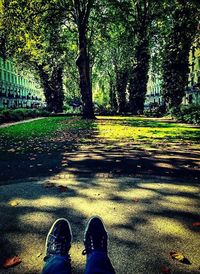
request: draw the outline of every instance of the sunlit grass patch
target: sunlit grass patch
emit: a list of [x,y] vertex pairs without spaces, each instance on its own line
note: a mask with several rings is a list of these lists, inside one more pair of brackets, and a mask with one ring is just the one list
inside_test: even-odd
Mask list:
[[17,153],[35,150],[42,152],[46,151],[47,152],[59,149],[65,149],[65,146],[80,144],[85,144],[93,142],[103,143],[107,142],[106,148],[109,149],[109,146],[114,145],[122,146],[126,143],[130,142],[133,144],[143,146],[144,149],[155,146],[160,145],[187,143],[192,144],[198,147],[200,136],[200,128],[196,128],[185,124],[164,121],[160,119],[154,119],[139,117],[120,117],[116,116],[108,117],[100,117],[96,120],[84,120],[79,117],[69,117],[51,117],[26,123],[19,124],[4,128],[0,128],[0,149],[3,151],[9,151]]
[[181,124],[173,123],[169,122],[169,123],[158,120],[146,118],[124,117],[100,117],[98,124],[98,137],[99,137],[115,141],[120,140],[132,140],[141,142],[148,141],[152,142],[152,143],[156,142],[169,141],[173,142],[182,141],[196,141],[200,140],[200,128],[196,128]]

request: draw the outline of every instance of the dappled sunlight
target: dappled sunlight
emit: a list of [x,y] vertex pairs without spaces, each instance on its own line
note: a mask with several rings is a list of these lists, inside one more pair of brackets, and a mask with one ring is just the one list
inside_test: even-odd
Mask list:
[[47,209],[49,207],[60,207],[60,199],[55,197],[49,197],[45,195],[37,199],[27,199],[17,198],[17,197],[13,200],[10,201],[10,203],[17,201],[21,208],[22,207],[27,207],[44,208],[42,209],[46,208]]
[[[43,148],[43,152],[39,151],[29,153],[33,142],[27,149],[27,154],[15,156],[17,143],[16,139],[9,149],[15,149],[2,156],[2,166],[9,159],[9,166],[5,165],[6,172],[2,178],[8,178],[13,170],[17,170],[16,175],[26,180],[20,181],[7,181],[5,185],[1,185],[0,218],[5,222],[0,224],[0,228],[3,234],[0,244],[0,249],[5,256],[15,253],[21,256],[24,264],[18,266],[16,274],[26,273],[27,269],[37,269],[33,274],[39,273],[43,263],[44,247],[46,235],[53,222],[58,218],[63,217],[68,218],[72,226],[74,238],[71,251],[73,264],[82,272],[85,259],[81,254],[83,248],[83,234],[86,222],[93,215],[98,215],[103,218],[110,237],[110,253],[118,274],[121,267],[118,259],[119,253],[124,263],[131,269],[133,265],[138,267],[138,273],[146,273],[144,269],[153,264],[158,265],[162,262],[172,263],[168,256],[169,252],[179,250],[192,255],[191,271],[196,271],[199,266],[197,252],[200,243],[198,237],[199,229],[191,224],[200,221],[198,208],[199,200],[198,172],[199,144],[195,141],[199,134],[199,130],[192,128],[187,137],[188,125],[179,125],[158,119],[126,117],[103,117],[94,121],[83,121],[79,118],[70,120],[58,119],[54,120],[53,125],[56,129],[54,139],[48,149],[48,134],[37,139],[37,145]],[[68,138],[60,133],[64,130],[75,137],[71,143],[61,139]],[[173,265],[174,273],[184,273],[180,265]],[[191,144],[194,140],[194,152]],[[13,129],[11,134],[18,134]],[[19,136],[20,148],[22,144]],[[34,128],[33,134],[37,134]],[[188,136],[191,140],[187,141]]]
[[[81,254],[83,247],[83,234],[86,222],[92,215],[98,215],[102,217],[104,221],[110,237],[110,243],[111,257],[117,252],[122,252],[123,260],[132,253],[132,263],[141,265],[140,259],[145,260],[150,256],[149,253],[154,252],[154,257],[163,258],[167,260],[169,252],[174,250],[182,250],[191,253],[199,244],[196,238],[196,233],[192,227],[192,222],[198,221],[197,200],[199,189],[197,185],[191,185],[175,181],[171,182],[163,180],[147,180],[135,179],[127,177],[110,178],[104,177],[88,177],[84,178],[72,176],[68,177],[63,174],[58,174],[47,179],[36,182],[26,183],[15,185],[14,192],[11,185],[4,186],[2,193],[3,200],[0,204],[3,210],[0,211],[0,217],[4,219],[6,223],[1,229],[5,227],[4,235],[11,250],[16,249],[18,254],[22,257],[23,261],[30,269],[37,265],[38,272],[42,268],[44,253],[44,247],[46,235],[53,222],[58,218],[63,217],[68,218],[72,226],[74,238],[71,251],[72,259],[73,264],[78,265],[79,269],[83,269],[85,259]],[[196,270],[198,258],[193,256],[193,264],[190,269]],[[59,192],[59,184],[67,187],[65,192]],[[54,185],[48,189],[44,187],[46,183],[51,183]],[[14,206],[10,206],[13,201],[19,202]],[[115,262],[116,269],[120,269],[118,262]],[[11,217],[14,221],[8,224]],[[23,264],[18,268],[22,267],[23,270]]]
[[142,182],[137,185],[140,187],[146,187],[149,189],[155,190],[157,189],[161,191],[162,192],[167,191],[170,193],[177,192],[177,196],[181,190],[181,192],[190,193],[198,193],[199,191],[199,186],[197,185],[190,185],[188,181],[188,185],[185,183],[179,183],[177,184],[172,181],[171,183],[163,183],[162,181],[157,183],[154,183],[150,181],[149,183],[144,183]]
[[157,194],[153,191],[149,190],[145,190],[145,189],[141,191],[141,189],[132,189],[128,190],[128,189],[125,191],[120,191],[119,194],[121,198],[130,202],[132,201],[134,203],[135,199],[137,202],[137,199],[152,199],[157,198],[155,197],[159,194]]
[[99,117],[100,121],[97,121],[97,125],[98,133],[96,137],[114,141],[124,140],[128,141],[132,140],[136,142],[142,142],[146,141],[151,140],[152,143],[156,143],[162,141],[160,140],[167,141],[176,142],[179,138],[183,141],[188,139],[190,134],[194,134],[194,138],[199,138],[200,134],[200,128],[191,128],[187,125],[172,123],[168,123],[162,122],[157,119],[141,118],[142,117],[137,118],[127,117]]
[[177,196],[170,196],[164,197],[166,198],[161,201],[159,201],[159,205],[163,207],[164,208],[171,208],[169,209],[174,210],[178,211],[178,210],[186,212],[191,212],[191,210],[196,213],[198,214],[199,210],[198,205],[199,207],[199,203],[198,200],[194,201],[193,199],[180,197],[181,196],[175,195]]
[[82,252],[84,248],[83,243],[82,241],[76,241],[74,242],[73,240],[73,244],[70,250],[70,253],[72,261],[72,267],[77,264],[78,264],[80,269],[84,269],[85,262],[86,258],[86,256],[84,256],[83,257]]
[[156,161],[155,166],[163,168],[172,169],[178,169],[175,167],[176,166],[168,163],[159,162],[157,162]]
[[189,230],[178,221],[170,218],[164,218],[161,216],[159,217],[150,217],[152,218],[148,221],[151,223],[152,227],[152,229],[155,229],[153,230],[161,235],[159,236],[175,236],[180,238],[183,237],[188,237],[188,232]]
[[[83,120],[79,117],[53,117],[29,123],[14,126],[10,128],[2,128],[0,132],[1,137],[0,148],[2,145],[2,157],[0,156],[2,167],[1,176],[2,180],[7,180],[17,178],[45,176],[72,176],[80,173],[89,174],[93,173],[93,176],[103,173],[139,175],[137,174],[181,177],[190,176],[198,181],[199,175],[196,175],[199,165],[199,150],[200,128],[190,126],[160,119],[153,119],[141,117],[119,117],[115,116],[111,117],[100,117],[96,120]],[[39,133],[44,126],[43,134]]]
[[42,212],[38,210],[38,211],[25,214],[19,216],[18,221],[22,226],[25,225],[30,225],[34,231],[40,230],[42,224],[43,227],[44,226],[48,227],[49,222],[53,223],[55,220],[55,218],[53,214],[46,212]]

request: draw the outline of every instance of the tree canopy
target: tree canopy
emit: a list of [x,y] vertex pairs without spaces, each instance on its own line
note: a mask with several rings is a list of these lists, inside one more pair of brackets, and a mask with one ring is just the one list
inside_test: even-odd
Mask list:
[[194,40],[198,35],[198,23],[200,11],[199,2],[194,0],[109,0],[51,0],[47,1],[41,0],[1,0],[0,5],[0,53],[3,58],[12,58],[23,67],[29,67],[39,78],[44,91],[48,110],[58,112],[63,111],[63,103],[75,99],[82,103],[82,113],[84,118],[94,118],[94,105],[116,113],[123,113],[142,114],[144,110],[144,105],[147,89],[149,72],[158,75],[162,80],[162,91],[166,110],[172,107],[179,108],[184,94],[184,90],[187,83],[189,67],[189,51]]

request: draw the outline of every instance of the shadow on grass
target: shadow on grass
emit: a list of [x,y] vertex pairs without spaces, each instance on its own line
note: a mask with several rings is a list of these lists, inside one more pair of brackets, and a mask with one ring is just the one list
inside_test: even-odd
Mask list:
[[[168,123],[153,121],[142,119],[127,118],[125,123],[120,119],[114,119],[105,118],[101,120],[89,121],[84,121],[79,118],[69,119],[65,121],[63,117],[60,122],[61,126],[56,125],[53,127],[62,128],[56,132],[56,135],[41,139],[18,139],[12,142],[12,138],[8,139],[3,138],[1,142],[5,145],[4,153],[0,153],[0,181],[4,184],[8,181],[12,180],[53,176],[67,173],[67,175],[87,175],[94,176],[108,173],[111,175],[126,175],[135,176],[139,175],[146,176],[162,176],[188,178],[196,180],[200,179],[200,173],[198,160],[200,156],[197,149],[184,150],[184,144],[176,144],[180,147],[173,148],[173,143],[168,143],[169,141],[176,141],[177,136],[170,136],[168,141],[161,138],[164,144],[155,144],[154,140],[148,139],[149,143],[145,142],[138,145],[130,141],[125,142],[124,146],[118,146],[119,139],[114,141],[99,137],[99,123],[110,123],[128,125],[134,127],[141,126],[148,127],[167,127]],[[189,131],[184,130],[181,134],[184,136],[185,140],[195,140],[199,139],[200,131]],[[169,127],[174,127],[178,125],[169,123]],[[158,133],[158,140],[161,129]]]
[[[134,144],[129,144],[119,147],[118,142],[114,142],[107,139],[98,137],[99,132],[98,123],[109,123],[114,121],[106,118],[101,121],[89,121],[82,125],[80,120],[72,122],[77,126],[71,130],[71,134],[66,134],[64,129],[54,138],[41,141],[37,138],[30,143],[29,140],[18,139],[18,146],[12,146],[12,139],[5,142],[11,150],[0,155],[0,180],[2,185],[8,184],[2,196],[0,217],[3,221],[0,227],[3,234],[0,240],[1,260],[6,257],[23,251],[23,247],[27,245],[29,241],[34,243],[32,250],[27,254],[27,258],[33,257],[33,262],[27,262],[25,256],[25,265],[30,265],[30,271],[24,269],[23,263],[10,273],[38,273],[42,265],[42,258],[35,257],[35,250],[40,249],[44,246],[46,234],[53,221],[60,217],[68,217],[72,225],[75,237],[75,245],[79,246],[82,241],[83,229],[90,212],[89,208],[100,200],[101,215],[110,214],[106,221],[111,233],[111,256],[118,273],[156,273],[161,264],[170,264],[163,253],[176,249],[175,242],[180,249],[183,241],[180,235],[168,233],[157,230],[155,226],[151,226],[151,219],[160,218],[164,221],[173,220],[193,234],[197,232],[191,225],[192,222],[198,220],[200,216],[195,212],[189,212],[185,209],[171,209],[171,204],[163,205],[167,198],[173,198],[188,199],[195,207],[199,198],[198,193],[190,193],[180,190],[173,191],[174,178],[184,178],[188,180],[187,186],[195,187],[200,178],[200,172],[197,161],[199,157],[199,150],[181,151],[171,149],[163,151],[162,146],[158,148],[156,144],[151,145],[156,147],[154,151],[145,149]],[[55,190],[47,189],[45,195],[42,189],[36,189],[33,182],[33,190],[30,186],[25,190],[12,189],[10,184],[23,183],[28,181],[30,177],[38,181],[38,177],[42,177],[67,180],[72,177],[75,183],[66,194],[58,194]],[[151,127],[176,128],[177,124],[171,124],[146,120],[139,121],[131,118],[126,122],[117,119],[113,122],[133,127]],[[172,188],[171,190],[164,189],[165,183],[158,185],[157,189],[152,189],[149,182],[143,185],[137,181],[131,182],[137,176],[142,178],[155,176],[170,178],[167,182]],[[128,197],[123,196],[124,191],[128,193],[132,190],[153,193],[151,197],[140,197],[138,201]],[[8,205],[11,197],[31,201],[25,205],[14,208]],[[109,191],[103,182],[111,178],[117,178]],[[81,263],[79,258],[79,264],[76,264],[75,273],[82,273],[84,258]],[[79,199],[75,205],[63,202],[63,198],[70,199]],[[39,204],[41,199],[49,199],[50,203],[40,208]],[[190,273],[186,268],[180,269],[177,265],[175,273]],[[87,204],[86,212],[82,213],[82,200]],[[199,136],[198,132],[188,136],[193,140]],[[182,189],[184,181],[175,184]],[[100,191],[105,190],[105,197],[101,198]],[[167,240],[168,245],[163,247],[159,245]],[[124,181],[123,176],[129,176],[128,182]],[[59,206],[54,207],[54,197]],[[24,152],[19,149],[23,144],[25,148]],[[38,202],[38,206],[31,204],[33,201]],[[96,191],[92,195],[88,193],[92,190]],[[80,190],[89,191],[83,194]],[[40,217],[42,222],[37,223]],[[184,130],[184,134],[190,133]],[[138,203],[140,209],[136,208]]]

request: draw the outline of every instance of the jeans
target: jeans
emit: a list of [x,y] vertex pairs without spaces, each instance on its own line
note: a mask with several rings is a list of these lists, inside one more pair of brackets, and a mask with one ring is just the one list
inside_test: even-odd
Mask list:
[[[114,274],[115,272],[113,267],[108,256],[105,252],[95,251],[94,251],[88,255],[87,258],[85,272],[83,273],[88,274]],[[71,267],[70,258],[65,256],[64,256],[57,255],[53,256],[48,259],[47,260],[43,269],[42,274],[71,274]]]

